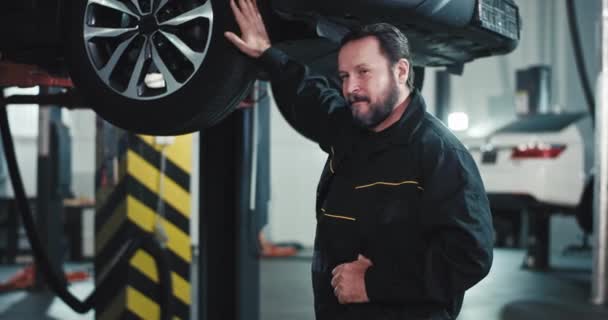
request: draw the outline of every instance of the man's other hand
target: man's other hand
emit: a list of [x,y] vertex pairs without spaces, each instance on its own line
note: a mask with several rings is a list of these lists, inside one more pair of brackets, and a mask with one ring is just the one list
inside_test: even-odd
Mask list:
[[240,37],[229,31],[224,34],[227,39],[231,42],[241,51],[250,57],[257,58],[266,50],[271,46],[270,40],[256,2],[258,0],[238,0],[238,6],[235,0],[230,0],[230,4],[237,23],[240,27],[241,33]]
[[339,265],[333,269],[332,273],[333,277],[331,281],[331,284],[334,289],[334,293],[338,299],[340,304],[355,303],[362,303],[369,302],[369,299],[367,295],[365,283],[365,271],[374,264],[371,261],[362,255],[359,255],[357,260]]

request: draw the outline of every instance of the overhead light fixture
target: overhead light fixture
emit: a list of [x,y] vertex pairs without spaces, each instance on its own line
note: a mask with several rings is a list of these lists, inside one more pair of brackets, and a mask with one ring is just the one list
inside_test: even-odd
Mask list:
[[453,112],[448,115],[448,127],[453,131],[464,131],[468,129],[469,127],[469,119],[467,114],[463,112]]

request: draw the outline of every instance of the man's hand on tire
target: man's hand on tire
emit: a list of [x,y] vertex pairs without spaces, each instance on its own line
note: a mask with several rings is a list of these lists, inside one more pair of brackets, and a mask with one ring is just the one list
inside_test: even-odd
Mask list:
[[256,0],[238,0],[238,6],[235,0],[230,0],[230,4],[237,23],[240,27],[241,33],[240,37],[234,33],[229,31],[225,32],[225,37],[237,47],[240,51],[253,58],[257,58],[266,50],[272,46],[261,15],[257,6]]

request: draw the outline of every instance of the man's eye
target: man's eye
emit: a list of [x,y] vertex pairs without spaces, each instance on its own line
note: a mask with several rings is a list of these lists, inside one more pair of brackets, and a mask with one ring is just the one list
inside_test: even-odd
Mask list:
[[342,82],[343,81],[347,79],[348,77],[348,75],[340,75],[339,78]]
[[365,69],[363,69],[358,72],[361,74],[368,74],[369,72],[369,70]]

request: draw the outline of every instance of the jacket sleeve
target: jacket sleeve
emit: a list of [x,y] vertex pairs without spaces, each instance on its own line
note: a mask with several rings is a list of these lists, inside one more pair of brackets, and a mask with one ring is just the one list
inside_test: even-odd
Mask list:
[[275,99],[281,101],[278,106],[287,121],[299,131],[318,142],[325,151],[329,150],[329,140],[331,128],[330,124],[340,113],[344,114],[346,103],[340,92],[331,87],[327,79],[321,76],[311,74],[310,68],[291,59],[283,52],[276,48],[272,47],[261,55],[259,60],[263,68],[269,73]]
[[371,301],[402,304],[416,302],[448,303],[459,296],[486,276],[492,264],[493,230],[488,200],[477,168],[469,152],[464,149],[445,146],[441,143],[430,149],[435,149],[423,156],[423,184],[424,188],[419,219],[422,241],[428,246],[419,253],[404,253],[398,268],[387,270],[373,266],[366,273],[366,290]]

